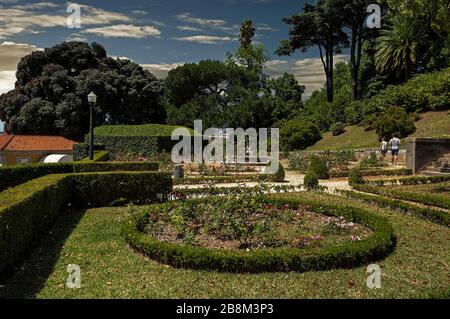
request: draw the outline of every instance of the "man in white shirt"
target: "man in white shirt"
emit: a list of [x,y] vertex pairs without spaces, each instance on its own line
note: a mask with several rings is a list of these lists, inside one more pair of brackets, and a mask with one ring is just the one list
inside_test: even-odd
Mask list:
[[391,145],[392,159],[392,163],[393,165],[397,165],[399,153],[399,149],[401,142],[401,140],[396,136],[400,136],[399,135],[398,133],[395,133],[389,143],[390,147]]

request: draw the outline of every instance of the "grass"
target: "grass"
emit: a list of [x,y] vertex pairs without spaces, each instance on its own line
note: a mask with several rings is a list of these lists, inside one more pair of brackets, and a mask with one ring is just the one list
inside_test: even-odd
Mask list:
[[[366,132],[362,126],[348,126],[344,134],[335,137],[329,132],[324,133],[322,140],[321,140],[306,150],[310,151],[333,150],[350,149],[371,148],[379,146],[378,138],[375,130]],[[439,111],[437,112],[427,112],[420,115],[421,119],[415,123],[416,128],[416,132],[408,137],[450,137],[450,111]]]
[[[366,267],[319,272],[295,273],[233,274],[176,269],[152,261],[136,253],[126,245],[120,234],[120,221],[127,216],[128,208],[105,208],[70,212],[61,216],[48,238],[44,239],[4,288],[0,288],[0,297],[57,298],[403,298],[417,298],[441,295],[449,290],[448,277],[450,254],[448,247],[449,229],[414,217],[371,206],[374,212],[389,219],[393,225],[398,239],[396,251],[380,263],[382,270],[382,289],[371,290],[366,287]],[[78,264],[81,268],[81,290],[66,289],[65,284],[68,274],[66,270],[68,264]],[[351,202],[341,198],[312,194],[310,196],[347,206]],[[367,204],[351,203],[356,206],[367,208]]]
[[[146,124],[144,125],[106,125],[95,128],[94,135],[107,136],[171,136],[174,129],[181,128],[178,126],[174,126],[155,124]],[[191,134],[194,134],[194,130],[188,129]]]

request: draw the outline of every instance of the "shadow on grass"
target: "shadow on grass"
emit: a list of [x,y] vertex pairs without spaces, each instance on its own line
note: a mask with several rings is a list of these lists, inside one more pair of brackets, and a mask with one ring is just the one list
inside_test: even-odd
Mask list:
[[34,299],[39,292],[43,289],[59,258],[63,247],[67,239],[75,228],[87,210],[71,210],[60,215],[51,229],[48,235],[41,239],[17,268],[17,270],[6,280],[6,284],[0,288],[0,298],[15,299]]

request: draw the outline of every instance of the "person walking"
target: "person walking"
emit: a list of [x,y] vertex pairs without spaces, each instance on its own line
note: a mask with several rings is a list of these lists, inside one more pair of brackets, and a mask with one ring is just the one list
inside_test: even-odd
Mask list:
[[381,160],[384,161],[385,161],[388,150],[388,143],[385,138],[382,138],[381,144],[380,146]]
[[401,142],[402,141],[398,138],[399,134],[398,133],[394,133],[396,134],[393,134],[393,138],[390,140],[389,145],[391,146],[392,158],[392,164],[397,166],[399,154],[399,149]]

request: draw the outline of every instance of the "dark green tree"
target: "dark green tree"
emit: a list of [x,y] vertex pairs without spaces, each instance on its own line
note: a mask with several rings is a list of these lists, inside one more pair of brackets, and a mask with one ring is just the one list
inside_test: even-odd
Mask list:
[[256,30],[253,24],[252,20],[246,20],[241,24],[240,35],[239,40],[241,44],[241,47],[247,47],[251,45],[252,44],[252,40],[255,35]]
[[131,61],[108,58],[105,49],[100,45],[95,43],[91,46],[82,42],[65,42],[50,48],[32,53],[22,58],[18,65],[16,86],[14,90],[0,96],[0,119],[6,123],[6,132],[17,134],[37,134],[60,135],[77,139],[82,138],[89,128],[89,106],[86,98],[90,91],[94,91],[98,96],[98,102],[95,111],[95,126],[107,123],[122,124],[163,123],[166,117],[162,102],[163,83],[149,72]]
[[318,0],[315,5],[305,4],[303,12],[284,19],[283,21],[291,26],[288,40],[282,41],[277,53],[279,55],[291,55],[297,50],[304,52],[313,47],[318,48],[326,77],[327,98],[329,102],[333,102],[333,80],[334,54],[339,53],[341,49],[349,46],[347,34],[342,29],[342,23],[341,18],[337,15],[335,10],[327,4],[326,0]]

